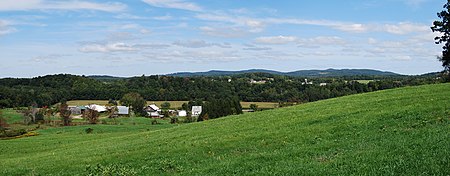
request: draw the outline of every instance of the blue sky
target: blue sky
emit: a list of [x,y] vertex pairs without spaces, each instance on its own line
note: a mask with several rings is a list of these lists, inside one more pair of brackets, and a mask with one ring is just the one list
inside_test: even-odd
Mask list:
[[31,77],[49,74],[66,73],[82,75],[101,75],[128,76],[162,74],[185,71],[268,69],[280,71],[290,71],[310,69],[345,68],[364,68],[384,70],[405,74],[419,74],[442,70],[441,65],[435,57],[440,54],[441,46],[435,45],[433,39],[438,34],[433,34],[429,28],[434,20],[437,20],[436,13],[442,10],[443,1],[433,0],[349,0],[335,1],[327,0],[305,1],[281,0],[106,0],[0,0],[0,77]]

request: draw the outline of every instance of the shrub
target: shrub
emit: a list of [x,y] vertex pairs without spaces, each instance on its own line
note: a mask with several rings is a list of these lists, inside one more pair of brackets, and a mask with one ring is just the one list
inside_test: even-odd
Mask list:
[[178,121],[178,117],[171,117],[170,120],[171,125],[172,124],[176,124]]
[[84,117],[88,120],[90,124],[97,124],[99,117],[99,113],[96,111],[91,109],[87,109],[85,112]]
[[86,128],[85,131],[87,134],[91,134],[92,133],[94,129],[90,128]]
[[151,123],[153,125],[160,124],[156,119],[153,119]]
[[67,102],[63,101],[60,106],[59,109],[60,116],[62,119],[64,126],[69,126],[72,120],[71,116],[70,118],[71,112],[68,108]]
[[6,130],[9,126],[5,118],[3,118],[2,111],[0,111],[0,130]]
[[27,133],[28,132],[24,129],[19,129],[17,130],[4,130],[0,131],[0,136],[1,138],[8,137],[14,137],[23,135]]

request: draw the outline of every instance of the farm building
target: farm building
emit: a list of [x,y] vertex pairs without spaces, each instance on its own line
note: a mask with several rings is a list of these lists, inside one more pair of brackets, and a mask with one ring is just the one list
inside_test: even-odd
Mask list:
[[117,114],[120,115],[129,115],[129,107],[123,106],[117,106],[117,111],[118,109]]
[[68,108],[71,112],[72,115],[77,115],[82,114],[82,108],[84,109],[83,110],[87,109],[83,107],[76,106],[69,106]]
[[163,116],[162,114],[161,116],[161,109],[157,106],[154,104],[150,104],[152,105],[149,105],[144,109],[147,113],[148,116],[154,118],[159,118]]
[[181,111],[178,111],[178,116],[181,117],[186,117],[187,115],[187,111],[183,110],[179,110]]
[[192,116],[199,116],[201,114],[202,110],[202,106],[192,106]]
[[103,112],[107,111],[107,108],[104,106],[93,104],[89,104],[91,105],[84,106],[88,109],[94,110],[98,112]]

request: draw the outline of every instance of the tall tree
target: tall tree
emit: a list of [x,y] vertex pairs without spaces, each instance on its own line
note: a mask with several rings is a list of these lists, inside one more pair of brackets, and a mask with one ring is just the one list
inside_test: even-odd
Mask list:
[[71,120],[70,114],[71,116],[71,111],[69,110],[68,105],[66,102],[66,101],[63,100],[61,103],[59,110],[60,116],[62,118],[64,126],[69,126],[71,122],[72,118]]
[[434,21],[432,26],[431,29],[433,32],[439,32],[440,34],[439,36],[435,37],[435,43],[438,44],[444,43],[442,54],[443,55],[438,57],[440,61],[441,61],[445,71],[450,71],[450,53],[449,48],[450,50],[450,44],[449,39],[450,41],[450,0],[446,0],[448,1],[443,6],[444,10],[436,14],[442,20],[440,21]]
[[131,106],[132,111],[133,110],[136,115],[145,115],[145,113],[143,110],[146,105],[146,102],[139,93],[128,93],[124,95],[120,101],[121,104],[125,106]]
[[9,126],[5,118],[3,118],[2,112],[0,109],[0,131],[6,129],[8,126],[9,128]]

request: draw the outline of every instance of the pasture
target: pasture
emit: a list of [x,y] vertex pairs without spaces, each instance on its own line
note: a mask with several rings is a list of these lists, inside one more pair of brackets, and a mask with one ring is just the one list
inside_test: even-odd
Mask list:
[[[124,121],[137,120],[123,125],[115,125],[111,124],[53,128],[38,130],[39,136],[10,140],[0,140],[0,175],[86,175],[90,174],[143,175],[450,175],[450,103],[450,84],[439,84],[386,90],[331,99],[271,110],[232,116],[201,122],[182,125],[161,124],[160,126],[148,124],[147,119],[129,118]],[[89,134],[85,133],[85,128],[94,128],[93,133]]]

